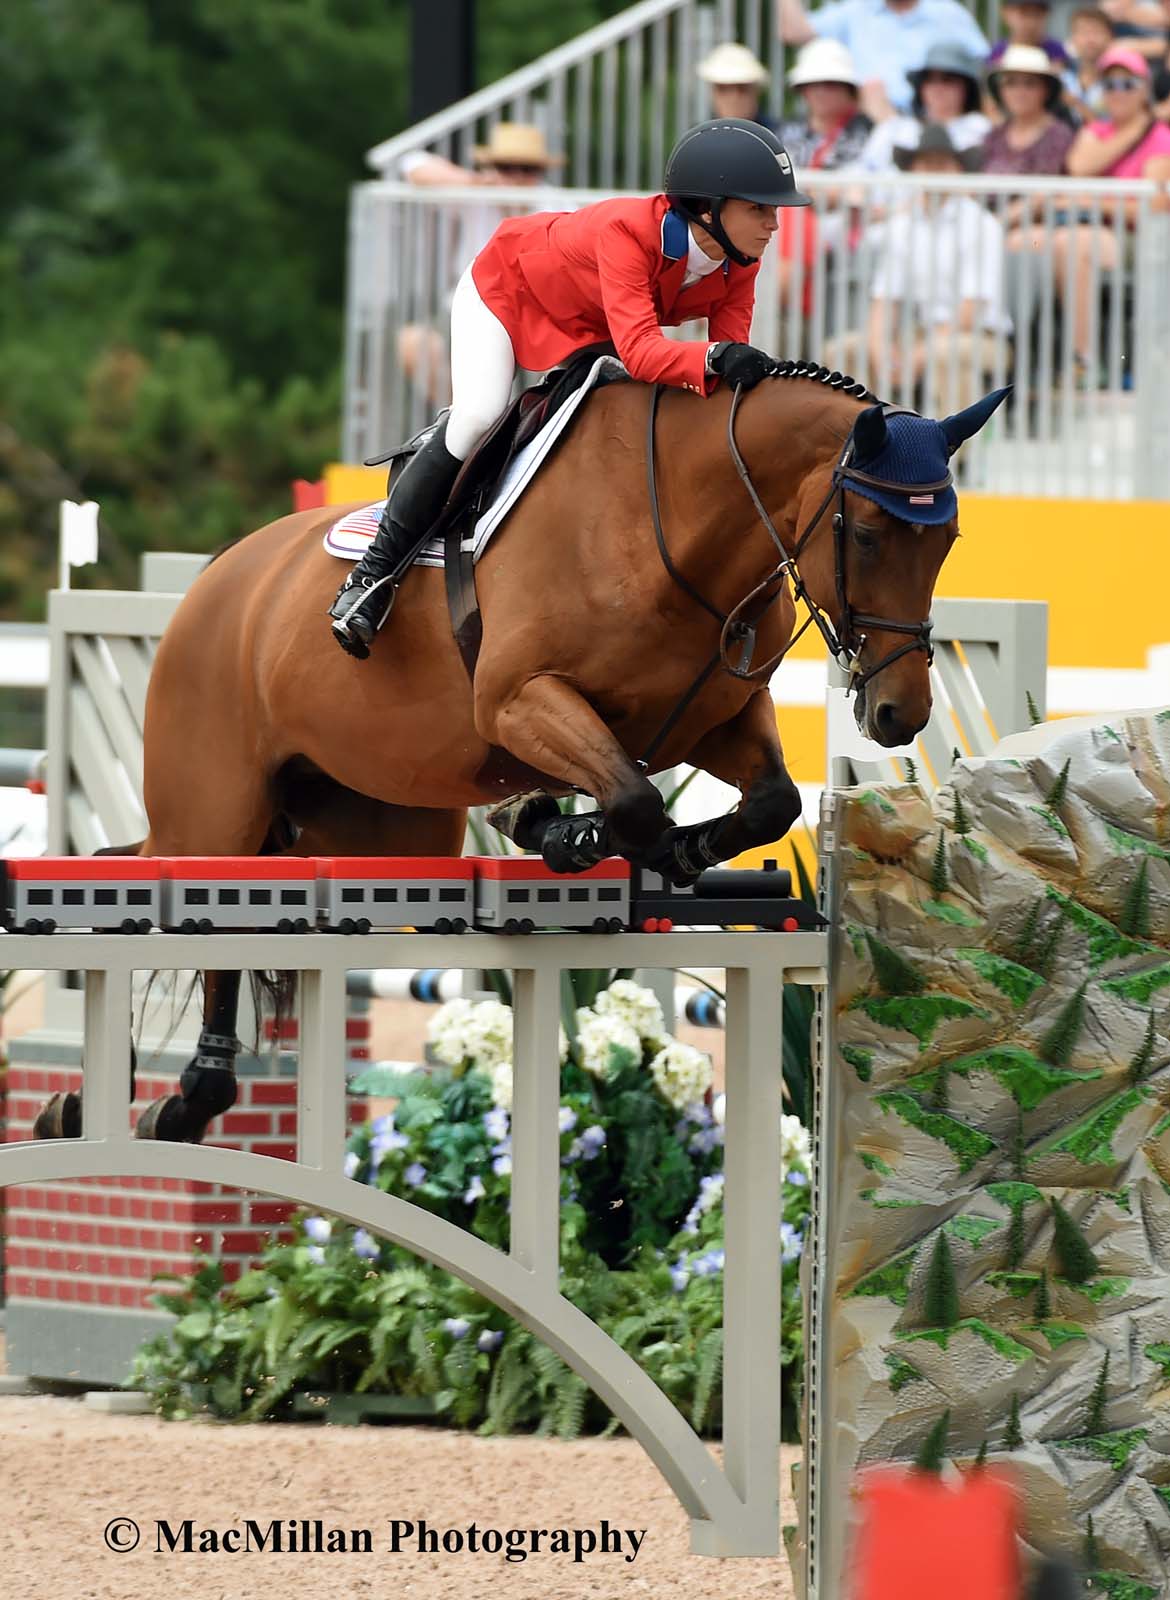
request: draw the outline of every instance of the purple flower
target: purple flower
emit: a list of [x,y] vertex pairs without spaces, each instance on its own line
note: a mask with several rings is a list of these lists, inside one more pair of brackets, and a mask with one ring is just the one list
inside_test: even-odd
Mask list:
[[507,1111],[503,1108],[497,1106],[482,1115],[486,1133],[489,1139],[496,1141],[502,1140],[507,1137],[509,1129],[509,1119]]
[[802,1188],[808,1186],[809,1182],[809,1178],[807,1174],[798,1168],[790,1168],[785,1175],[785,1179],[786,1183],[795,1188]]
[[787,1264],[794,1262],[799,1259],[802,1253],[803,1245],[800,1233],[789,1222],[782,1222],[780,1227],[782,1249],[781,1254],[782,1263]]
[[559,1128],[561,1133],[571,1132],[576,1127],[578,1119],[577,1115],[569,1106],[561,1106],[559,1113]]
[[470,1323],[464,1318],[446,1318],[443,1323],[444,1330],[455,1340],[459,1340],[465,1337],[470,1328]]
[[484,1329],[479,1335],[477,1341],[477,1347],[481,1352],[490,1353],[498,1349],[504,1338],[503,1330]]
[[669,1269],[672,1287],[677,1292],[682,1293],[690,1279],[690,1273],[685,1265],[679,1264]]
[[380,1252],[380,1244],[365,1229],[359,1228],[354,1231],[352,1239],[352,1247],[356,1255],[363,1259],[371,1260],[377,1258]]
[[585,1160],[593,1160],[607,1142],[606,1130],[600,1125],[595,1124],[586,1128],[579,1137],[579,1142],[583,1148],[582,1152]]
[[507,1154],[500,1154],[493,1159],[492,1169],[496,1176],[505,1176],[510,1174],[512,1170],[512,1163],[511,1156]]
[[481,1177],[477,1172],[472,1178],[463,1196],[464,1202],[469,1205],[477,1202],[485,1193],[485,1188]]
[[329,1220],[318,1216],[305,1218],[303,1226],[305,1234],[314,1244],[321,1245],[329,1241],[331,1234],[331,1224]]
[[413,1188],[418,1188],[426,1181],[427,1171],[423,1164],[416,1161],[405,1169],[404,1178]]
[[325,1261],[325,1253],[321,1246],[317,1245],[311,1245],[307,1247],[307,1257],[314,1265],[323,1265]]

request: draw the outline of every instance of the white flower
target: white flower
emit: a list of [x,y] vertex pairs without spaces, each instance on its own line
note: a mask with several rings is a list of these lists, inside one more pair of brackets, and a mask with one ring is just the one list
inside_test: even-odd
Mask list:
[[476,1003],[472,1006],[470,1015],[463,1027],[463,1036],[466,1054],[474,1065],[489,1071],[501,1063],[510,1061],[513,1053],[513,1026],[511,1009],[495,999]]
[[559,1111],[559,1129],[561,1133],[571,1132],[577,1125],[578,1117],[571,1107],[562,1105]]
[[427,1038],[437,1059],[446,1065],[457,1068],[463,1064],[469,1053],[467,1046],[467,1030],[473,1008],[471,1001],[465,997],[456,997],[441,1005],[428,1023]]
[[307,1247],[307,1257],[314,1265],[323,1265],[325,1261],[325,1253],[323,1249],[320,1245],[313,1244]]
[[673,1040],[657,1053],[650,1063],[649,1070],[660,1092],[669,1104],[679,1109],[704,1097],[712,1082],[712,1069],[710,1059],[706,1054],[689,1045]]
[[476,1172],[472,1177],[463,1197],[465,1204],[473,1204],[483,1197],[485,1189],[481,1176]]
[[486,1136],[494,1142],[500,1141],[507,1138],[509,1130],[509,1115],[505,1108],[497,1106],[492,1110],[483,1114],[483,1122]]
[[304,1219],[304,1231],[307,1237],[315,1244],[320,1245],[329,1241],[331,1234],[331,1224],[329,1220],[318,1216],[314,1216]]
[[492,1098],[495,1106],[506,1111],[510,1111],[513,1103],[513,1066],[511,1060],[497,1062],[492,1068],[490,1074],[492,1085]]
[[785,1167],[797,1166],[805,1168],[809,1165],[811,1154],[810,1142],[808,1132],[796,1116],[785,1114],[781,1115],[781,1154],[782,1162]]
[[630,1023],[612,1015],[601,1015],[587,1008],[579,1008],[577,1012],[578,1042],[582,1068],[594,1076],[604,1078],[626,1066],[638,1064],[643,1056],[640,1036]]
[[610,1016],[629,1024],[642,1040],[654,1047],[661,1046],[668,1038],[662,1007],[653,991],[628,979],[617,979],[597,996],[593,1007],[599,1015]]
[[711,1210],[722,1203],[724,1191],[724,1176],[721,1172],[706,1176],[700,1180],[700,1191],[696,1204],[697,1209],[700,1214]]
[[346,1178],[353,1179],[360,1167],[361,1163],[360,1158],[356,1152],[350,1151],[345,1155],[343,1171]]

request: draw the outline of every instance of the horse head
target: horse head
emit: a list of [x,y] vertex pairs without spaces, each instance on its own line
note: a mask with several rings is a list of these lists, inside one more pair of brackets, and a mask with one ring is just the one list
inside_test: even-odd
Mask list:
[[[980,430],[1010,391],[1005,387],[941,422],[895,406],[875,404],[857,413],[814,523],[828,510],[832,512],[832,538],[809,550],[809,590],[833,625],[826,636],[849,672],[857,725],[867,736],[886,747],[910,742],[926,724],[931,711],[929,610],[938,573],[958,531],[958,505],[948,460],[963,442]],[[822,474],[808,497],[825,489]]]

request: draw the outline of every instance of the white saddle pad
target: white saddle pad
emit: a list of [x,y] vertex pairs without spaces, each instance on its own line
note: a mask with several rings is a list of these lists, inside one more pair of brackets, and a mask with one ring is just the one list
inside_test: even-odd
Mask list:
[[[477,563],[491,538],[523,494],[588,393],[595,387],[602,373],[615,369],[624,370],[614,357],[600,356],[593,364],[583,384],[566,399],[527,446],[512,460],[495,499],[483,512],[461,546]],[[350,562],[360,559],[375,534],[386,500],[382,500],[351,512],[329,527],[324,537],[324,547],[329,554]],[[441,568],[444,564],[442,539],[434,539],[424,546],[414,564]]]

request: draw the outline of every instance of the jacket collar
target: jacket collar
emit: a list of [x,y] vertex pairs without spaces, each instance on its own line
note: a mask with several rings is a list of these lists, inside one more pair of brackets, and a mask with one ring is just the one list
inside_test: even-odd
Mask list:
[[[674,208],[668,208],[663,215],[661,226],[661,246],[663,257],[674,265],[687,262],[691,240],[689,225],[686,218]],[[731,263],[726,257],[721,264],[722,274],[727,277]]]

